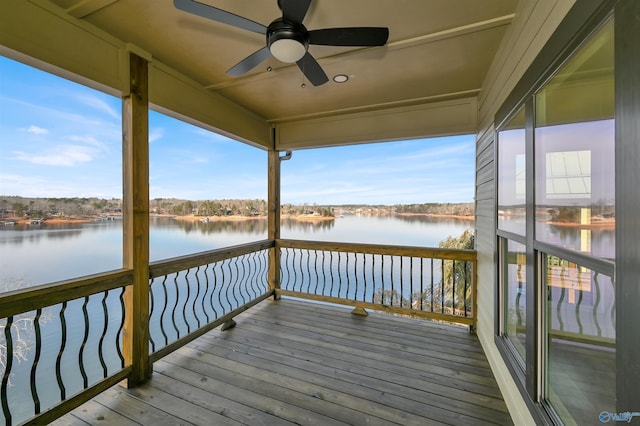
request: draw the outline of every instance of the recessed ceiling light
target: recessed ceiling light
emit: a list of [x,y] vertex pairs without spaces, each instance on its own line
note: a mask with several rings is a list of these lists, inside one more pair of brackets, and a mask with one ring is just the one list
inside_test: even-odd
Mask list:
[[347,75],[343,74],[338,74],[333,77],[333,81],[337,83],[343,83],[347,81],[348,81],[349,77]]

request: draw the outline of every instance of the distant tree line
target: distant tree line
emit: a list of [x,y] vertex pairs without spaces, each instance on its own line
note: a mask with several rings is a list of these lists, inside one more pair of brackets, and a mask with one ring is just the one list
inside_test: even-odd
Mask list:
[[470,216],[474,215],[474,203],[424,203],[420,204],[402,204],[394,206],[396,213],[423,214],[443,214],[447,215]]
[[206,216],[228,216],[232,215],[255,216],[262,216],[267,214],[267,204],[265,200],[255,199],[232,199],[210,200],[200,200],[196,201],[171,198],[158,198],[150,200],[150,213],[157,214],[187,215]]
[[[0,217],[61,217],[84,216],[119,213],[122,211],[122,200],[117,198],[105,199],[92,197],[56,198],[34,198],[14,196],[0,196]],[[267,216],[267,201],[259,199],[233,199],[191,200],[175,198],[155,198],[150,201],[150,213],[156,214],[210,216],[228,216],[232,215],[253,216]],[[474,215],[474,203],[442,203],[400,204],[392,206],[369,205],[337,206],[306,204],[285,204],[281,206],[281,214],[295,216],[305,214],[313,214],[329,217],[335,217],[335,209],[345,212],[352,212],[365,208],[371,208],[378,212],[420,214]]]
[[5,217],[58,217],[81,216],[88,216],[98,214],[117,213],[121,212],[123,202],[119,199],[82,198],[78,197],[72,198],[34,198],[14,196],[0,196],[0,216]]

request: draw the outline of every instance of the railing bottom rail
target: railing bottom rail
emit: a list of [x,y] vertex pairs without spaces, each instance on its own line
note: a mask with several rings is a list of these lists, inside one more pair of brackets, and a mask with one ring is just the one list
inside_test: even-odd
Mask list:
[[474,324],[474,317],[466,317],[444,314],[436,312],[423,311],[387,305],[383,305],[369,302],[355,301],[343,298],[311,294],[304,292],[277,289],[275,292],[276,297],[284,296],[305,299],[334,304],[350,306],[384,312],[390,314],[403,315],[417,318],[440,321],[468,326],[473,330]]

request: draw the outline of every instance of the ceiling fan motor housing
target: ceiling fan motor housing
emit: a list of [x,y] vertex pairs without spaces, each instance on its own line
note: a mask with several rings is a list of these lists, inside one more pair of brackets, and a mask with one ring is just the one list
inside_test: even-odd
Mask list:
[[292,63],[296,62],[306,54],[309,44],[309,39],[307,29],[301,24],[299,24],[279,18],[273,21],[267,28],[266,37],[267,45],[272,55],[282,62],[288,63]]

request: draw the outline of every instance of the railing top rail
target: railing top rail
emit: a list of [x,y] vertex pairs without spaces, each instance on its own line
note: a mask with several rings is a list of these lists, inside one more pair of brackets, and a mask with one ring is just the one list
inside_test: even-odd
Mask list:
[[130,285],[133,280],[133,271],[123,269],[62,281],[22,289],[0,294],[0,318],[4,318],[35,310],[60,303],[117,288],[121,288]]
[[263,240],[260,241],[222,248],[168,259],[159,261],[151,262],[149,268],[150,278],[162,276],[184,270],[236,257],[274,247],[276,243],[272,240]]
[[373,254],[402,256],[457,260],[470,261],[475,261],[477,256],[476,251],[472,250],[435,248],[427,247],[403,246],[353,243],[331,242],[282,239],[277,241],[277,246],[282,248],[303,249],[343,252],[352,252]]

